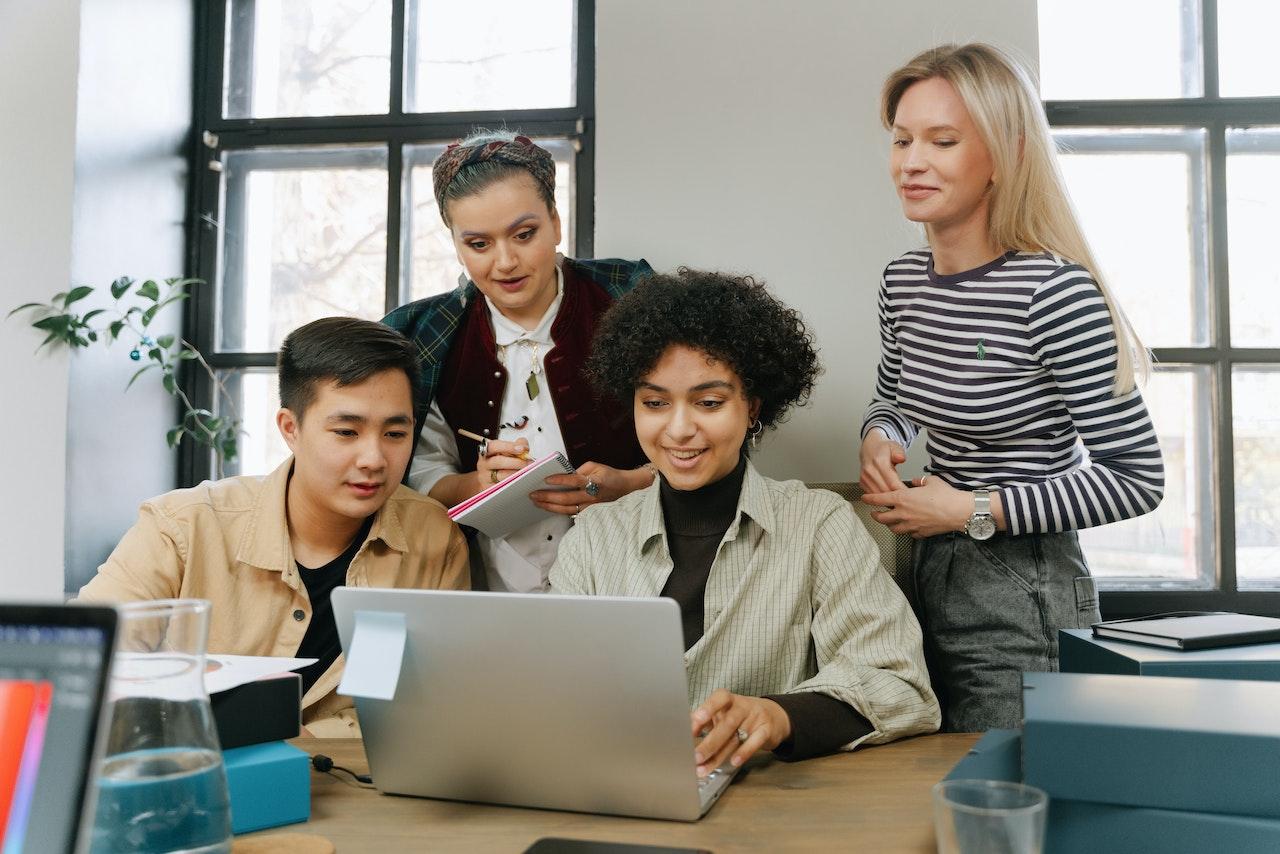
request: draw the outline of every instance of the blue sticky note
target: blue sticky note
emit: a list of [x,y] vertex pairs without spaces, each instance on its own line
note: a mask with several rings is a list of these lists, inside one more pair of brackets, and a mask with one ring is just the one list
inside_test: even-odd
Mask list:
[[405,647],[407,634],[404,614],[399,612],[371,611],[356,610],[354,614],[354,628],[350,645],[346,653],[344,673],[338,689],[339,693],[348,696],[391,701],[395,695]]

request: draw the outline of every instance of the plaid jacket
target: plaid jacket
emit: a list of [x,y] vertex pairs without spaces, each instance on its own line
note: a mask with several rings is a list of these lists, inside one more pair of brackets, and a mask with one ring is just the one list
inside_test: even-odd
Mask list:
[[[452,291],[412,302],[398,308],[385,317],[381,322],[407,336],[418,348],[420,377],[414,395],[416,425],[415,444],[438,387],[443,366],[467,307],[480,293],[473,281],[467,280]],[[588,260],[564,258],[562,263],[571,266],[578,275],[594,283],[615,299],[633,289],[642,277],[654,271],[645,260],[600,259]]]

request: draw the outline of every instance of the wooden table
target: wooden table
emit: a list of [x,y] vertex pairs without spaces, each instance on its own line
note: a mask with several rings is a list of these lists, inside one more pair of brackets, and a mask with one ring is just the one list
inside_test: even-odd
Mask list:
[[[614,817],[383,795],[312,771],[312,821],[247,836],[251,838],[277,832],[312,833],[331,839],[340,854],[350,852],[455,851],[520,853],[540,837],[553,836],[703,848],[718,854],[741,851],[853,851],[933,853],[931,789],[976,741],[977,735],[934,735],[791,764],[771,760],[753,761],[703,820],[693,823]],[[365,773],[368,769],[361,740],[298,739],[291,742],[309,753],[325,753],[338,764]]]

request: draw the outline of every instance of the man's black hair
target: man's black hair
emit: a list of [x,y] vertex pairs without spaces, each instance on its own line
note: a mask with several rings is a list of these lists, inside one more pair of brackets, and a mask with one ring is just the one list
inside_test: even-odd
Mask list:
[[299,420],[316,397],[318,385],[331,380],[341,387],[360,383],[383,371],[402,370],[413,388],[418,380],[418,360],[415,346],[400,333],[378,322],[346,317],[330,317],[311,322],[292,331],[285,339],[277,357],[280,405],[292,411]]

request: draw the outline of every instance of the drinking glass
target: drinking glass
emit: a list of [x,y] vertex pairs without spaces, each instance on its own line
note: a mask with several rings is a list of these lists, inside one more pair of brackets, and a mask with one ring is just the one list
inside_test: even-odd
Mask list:
[[943,780],[933,787],[935,825],[939,854],[1040,854],[1043,849],[1048,798],[1043,790],[1019,783],[982,780],[962,780]]
[[90,852],[184,852],[218,854],[231,850],[230,810],[225,770],[204,682],[205,656],[210,605],[207,601],[174,599],[126,604],[120,607],[119,637],[110,680],[111,723],[98,780],[98,799]]

